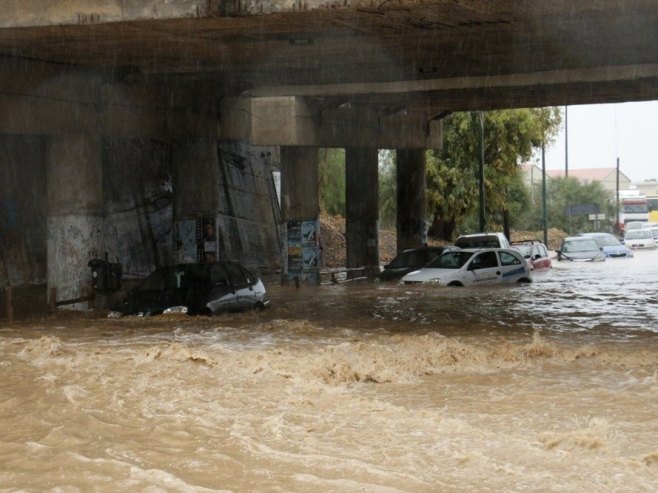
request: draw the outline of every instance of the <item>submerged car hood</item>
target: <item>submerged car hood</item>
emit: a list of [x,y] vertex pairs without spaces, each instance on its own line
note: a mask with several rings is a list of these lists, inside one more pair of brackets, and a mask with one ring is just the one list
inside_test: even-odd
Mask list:
[[602,247],[605,255],[614,257],[617,256],[633,256],[631,249],[622,245],[616,245],[614,246],[606,246]]
[[456,274],[463,271],[456,269],[425,268],[424,268],[424,269],[411,272],[402,278],[403,281],[420,282],[426,282],[435,279],[439,279],[443,280],[452,277]]

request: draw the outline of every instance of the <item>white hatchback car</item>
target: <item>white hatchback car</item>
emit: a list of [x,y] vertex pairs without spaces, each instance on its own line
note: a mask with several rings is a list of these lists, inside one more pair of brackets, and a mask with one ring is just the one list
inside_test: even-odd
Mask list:
[[635,229],[631,230],[627,230],[624,237],[624,245],[632,249],[655,249],[657,246],[650,229]]
[[511,249],[487,248],[485,249],[466,249],[444,253],[423,267],[404,276],[401,281],[406,284],[421,283],[434,283],[449,286],[460,286],[483,285],[532,282],[532,272],[526,261],[518,251]]

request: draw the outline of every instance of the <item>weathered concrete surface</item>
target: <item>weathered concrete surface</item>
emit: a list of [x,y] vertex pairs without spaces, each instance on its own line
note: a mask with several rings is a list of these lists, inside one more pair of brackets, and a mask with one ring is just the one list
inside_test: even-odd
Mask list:
[[347,148],[345,155],[346,193],[346,263],[348,268],[367,266],[369,275],[379,274],[379,248],[378,237],[379,229],[378,222],[379,216],[378,189],[378,152],[376,148]]
[[30,283],[44,283],[46,279],[46,162],[45,156],[46,139],[38,136],[14,136],[0,135],[0,287],[24,285]]
[[398,253],[406,249],[422,247],[426,240],[426,185],[425,162],[425,150],[397,150],[397,210],[396,214],[397,234],[397,249]]
[[[48,168],[47,176],[48,198],[48,238],[47,247],[48,251],[47,264],[49,288],[57,288],[57,300],[70,300],[91,295],[90,270],[87,264],[93,258],[102,258],[103,214],[103,202],[101,152],[101,142],[97,135],[81,134],[50,139],[47,150]],[[71,304],[64,308],[80,309],[84,308],[84,304]]]

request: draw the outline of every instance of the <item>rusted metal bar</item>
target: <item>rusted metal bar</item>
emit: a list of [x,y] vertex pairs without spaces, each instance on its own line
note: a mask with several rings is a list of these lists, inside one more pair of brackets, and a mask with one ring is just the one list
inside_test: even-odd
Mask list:
[[49,291],[49,297],[48,299],[49,305],[51,312],[55,312],[57,308],[56,302],[57,298],[57,288],[52,287]]

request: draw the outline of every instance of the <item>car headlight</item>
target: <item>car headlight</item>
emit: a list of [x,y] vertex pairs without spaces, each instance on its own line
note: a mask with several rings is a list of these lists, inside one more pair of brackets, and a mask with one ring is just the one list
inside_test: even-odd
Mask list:
[[441,282],[440,278],[433,278],[428,280],[427,283],[431,284],[440,285],[441,283]]
[[165,314],[187,314],[188,312],[188,307],[186,306],[175,306],[167,308],[162,312]]

